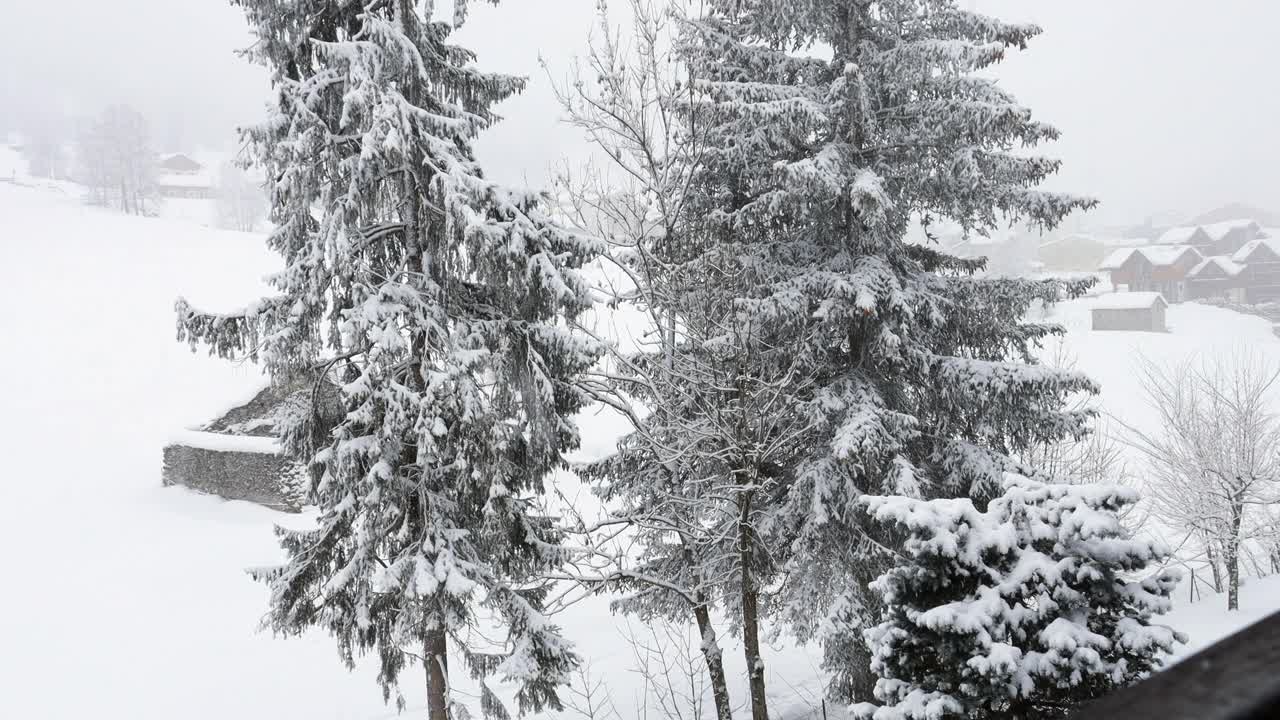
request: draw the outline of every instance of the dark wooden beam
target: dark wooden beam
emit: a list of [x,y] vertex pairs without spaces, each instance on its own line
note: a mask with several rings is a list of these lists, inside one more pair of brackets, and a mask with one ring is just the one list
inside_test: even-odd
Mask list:
[[1078,720],[1134,720],[1148,718],[1155,720],[1280,720],[1280,613],[1276,613],[1161,672],[1139,683],[1111,694],[1085,706],[1072,717]]

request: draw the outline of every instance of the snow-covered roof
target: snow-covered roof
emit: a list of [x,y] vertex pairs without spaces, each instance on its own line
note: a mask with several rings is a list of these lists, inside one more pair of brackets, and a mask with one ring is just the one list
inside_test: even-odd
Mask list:
[[1163,245],[1185,245],[1194,237],[1196,233],[1201,231],[1200,226],[1185,226],[1172,228],[1166,231],[1157,239],[1156,244]]
[[1098,268],[1104,270],[1116,270],[1121,268],[1137,250],[1136,248],[1121,248],[1113,251],[1106,256]]
[[1280,256],[1280,238],[1268,237],[1253,240],[1246,243],[1237,251],[1231,256],[1231,260],[1237,263],[1243,263],[1247,262],[1249,257],[1255,252],[1260,245],[1266,245],[1275,255]]
[[1230,232],[1241,229],[1250,229],[1261,230],[1260,226],[1254,220],[1245,218],[1225,221],[1204,226],[1204,230],[1213,240],[1218,241],[1226,237]]
[[1162,295],[1157,292],[1123,292],[1099,296],[1093,304],[1093,309],[1148,309],[1160,304],[1167,304]]
[[1191,269],[1188,273],[1189,276],[1195,276],[1199,274],[1211,265],[1215,265],[1224,273],[1229,277],[1233,277],[1241,273],[1245,268],[1226,256],[1211,256],[1204,259]]
[[1199,253],[1194,247],[1183,245],[1165,245],[1164,244],[1139,248],[1138,251],[1155,266],[1160,267],[1172,265],[1188,252],[1194,253],[1198,257]]
[[1173,265],[1188,252],[1194,253],[1198,258],[1199,254],[1194,247],[1182,245],[1155,245],[1135,248],[1122,248],[1114,250],[1105,257],[1100,266],[1099,270],[1116,270],[1121,268],[1130,258],[1134,253],[1138,253],[1147,259],[1153,266],[1162,267]]

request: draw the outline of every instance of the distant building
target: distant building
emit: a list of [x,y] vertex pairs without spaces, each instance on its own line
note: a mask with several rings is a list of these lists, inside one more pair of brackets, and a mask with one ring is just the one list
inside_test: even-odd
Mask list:
[[1168,229],[1157,238],[1155,244],[1159,245],[1180,246],[1190,246],[1198,249],[1211,247],[1213,241],[1203,228],[1196,226],[1191,227],[1177,227]]
[[1265,235],[1260,225],[1249,219],[1236,219],[1204,225],[1177,227],[1165,231],[1157,240],[1157,244],[1166,245],[1188,245],[1194,247],[1204,256],[1230,256],[1249,242]]
[[194,175],[199,173],[204,169],[203,165],[187,155],[179,153],[175,153],[162,157],[159,163],[159,167],[163,173],[182,175]]
[[1241,277],[1246,302],[1255,304],[1280,300],[1280,239],[1266,238],[1258,238],[1247,243],[1233,254],[1229,260],[1243,266]]
[[1101,296],[1096,300],[1092,309],[1092,329],[1096,331],[1128,331],[1163,332],[1167,331],[1166,320],[1166,311],[1168,304],[1162,295],[1156,292],[1125,292]]
[[1225,256],[1214,256],[1205,258],[1188,272],[1187,281],[1187,299],[1221,299],[1239,303],[1247,302],[1245,283],[1244,266]]
[[1214,240],[1215,255],[1232,255],[1251,242],[1268,236],[1258,223],[1250,219],[1224,221],[1204,226],[1206,233]]
[[210,199],[215,196],[216,182],[209,168],[185,154],[176,153],[162,156],[158,164],[157,186],[161,196],[175,198]]
[[1158,292],[1169,302],[1180,302],[1187,297],[1187,276],[1190,270],[1199,264],[1203,258],[1193,246],[1153,245],[1140,248],[1127,248],[1115,250],[1104,259],[1099,269],[1110,274],[1113,287],[1131,292]]
[[1253,219],[1235,219],[1204,225],[1177,227],[1165,231],[1153,246],[1118,249],[1108,254],[1099,265],[1099,269],[1110,274],[1114,288],[1137,292],[1160,292],[1168,302],[1179,302],[1184,299],[1217,299],[1253,304],[1280,300],[1280,238],[1274,238]]

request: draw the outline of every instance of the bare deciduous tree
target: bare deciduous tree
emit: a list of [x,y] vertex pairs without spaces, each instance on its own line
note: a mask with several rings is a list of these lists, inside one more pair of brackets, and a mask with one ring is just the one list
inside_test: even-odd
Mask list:
[[[598,30],[582,63],[568,82],[554,85],[567,117],[609,161],[576,174],[565,172],[556,180],[566,211],[578,227],[611,243],[611,264],[602,291],[611,307],[625,304],[641,313],[644,329],[633,348],[616,346],[589,389],[599,401],[626,416],[634,430],[615,457],[582,470],[584,476],[598,480],[615,515],[608,521],[581,529],[591,537],[590,569],[581,580],[628,593],[615,607],[643,618],[695,622],[718,720],[731,718],[730,700],[712,613],[736,562],[732,536],[725,533],[738,514],[727,509],[724,475],[709,468],[713,462],[694,450],[708,436],[708,424],[692,421],[690,389],[706,378],[706,364],[684,353],[688,340],[668,283],[673,256],[686,241],[684,211],[690,173],[699,152],[699,131],[674,106],[691,86],[686,72],[670,54],[668,10],[657,2],[630,0],[631,22],[625,29],[612,22],[602,2]],[[622,470],[637,482],[618,479]]]
[[141,215],[151,211],[156,195],[156,156],[151,147],[147,122],[138,112],[125,105],[113,105],[83,128],[77,143],[77,156],[79,180],[90,189],[88,199],[93,204],[114,207],[125,213]]
[[1148,432],[1129,427],[1134,443],[1147,457],[1146,489],[1154,515],[1199,543],[1215,565],[1219,559],[1224,566],[1229,611],[1239,609],[1241,544],[1257,535],[1270,517],[1269,511],[1280,498],[1276,485],[1280,475],[1280,416],[1274,411],[1274,392],[1280,370],[1252,352],[1239,348],[1228,354],[1160,365],[1144,358],[1139,367],[1139,381],[1159,420],[1159,430]]

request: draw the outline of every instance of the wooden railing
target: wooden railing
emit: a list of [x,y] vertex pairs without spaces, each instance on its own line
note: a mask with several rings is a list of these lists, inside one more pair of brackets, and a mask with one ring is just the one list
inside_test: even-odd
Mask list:
[[1276,613],[1161,672],[1135,685],[1118,691],[1085,706],[1071,717],[1078,720],[1280,720],[1280,613]]

